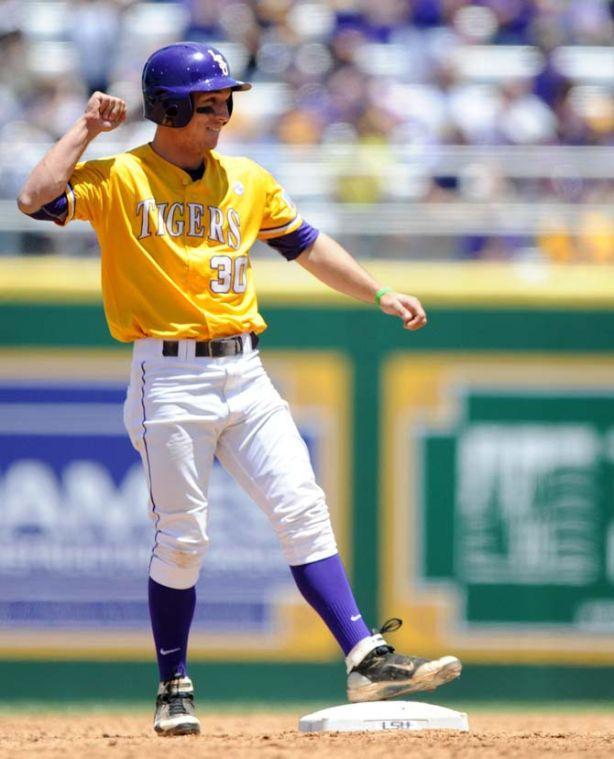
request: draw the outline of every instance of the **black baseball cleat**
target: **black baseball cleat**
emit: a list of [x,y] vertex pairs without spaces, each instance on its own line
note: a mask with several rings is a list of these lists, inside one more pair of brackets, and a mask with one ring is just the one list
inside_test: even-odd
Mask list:
[[354,702],[384,700],[405,694],[422,691],[431,691],[451,681],[460,675],[462,668],[461,662],[454,656],[446,656],[433,660],[396,654],[391,646],[386,645],[377,648],[367,655],[359,665],[351,671],[348,677],[347,692],[349,701]]
[[200,733],[200,722],[195,715],[194,704],[194,693],[193,684],[188,676],[178,676],[172,679],[160,683],[157,696],[154,723],[154,730],[161,736],[170,736],[193,735]]
[[[430,691],[457,678],[462,672],[461,662],[455,656],[446,656],[432,660],[393,653],[395,649],[386,643],[381,634],[377,633],[361,642],[345,657],[348,670],[347,693],[348,701],[355,702],[383,700],[410,693],[422,691]],[[396,630],[401,624],[400,620],[394,619],[387,622],[381,630],[386,632]]]

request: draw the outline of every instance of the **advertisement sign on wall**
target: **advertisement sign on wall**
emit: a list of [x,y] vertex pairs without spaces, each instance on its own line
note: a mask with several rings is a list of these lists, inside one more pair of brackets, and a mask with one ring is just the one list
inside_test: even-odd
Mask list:
[[468,660],[524,661],[572,663],[614,662],[614,369],[612,358],[591,361],[555,356],[448,356],[395,358],[386,365],[384,397],[385,416],[383,473],[382,477],[386,523],[385,538],[395,550],[383,553],[383,590],[386,606],[412,621],[404,630],[404,646],[434,651],[451,650]]
[[[62,352],[50,374],[53,355],[41,363],[30,353],[27,360],[4,360],[0,382],[0,518],[0,648],[4,654],[148,656],[151,650],[146,595],[146,580],[153,533],[148,513],[148,495],[139,459],[123,427],[122,414],[128,365],[126,356]],[[297,594],[274,533],[258,508],[216,461],[209,488],[211,542],[197,588],[198,600],[190,649],[194,658],[231,654],[234,658],[266,656],[301,658],[328,657],[336,648],[318,618]],[[275,383],[291,405],[300,430],[308,446],[318,479],[327,493],[341,547],[346,539],[348,491],[347,450],[347,408],[349,373],[342,359],[334,354],[275,354],[266,362]]]

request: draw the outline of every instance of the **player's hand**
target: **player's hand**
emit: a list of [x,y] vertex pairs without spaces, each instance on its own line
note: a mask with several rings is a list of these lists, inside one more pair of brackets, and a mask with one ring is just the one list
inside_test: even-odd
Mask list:
[[403,322],[404,328],[410,330],[416,330],[425,326],[427,322],[427,318],[424,310],[419,300],[413,296],[391,291],[383,295],[380,300],[380,307],[383,312],[391,315],[398,316]]
[[126,119],[126,104],[124,100],[101,92],[94,92],[90,98],[86,106],[84,116],[88,130],[94,134],[111,131],[119,126]]

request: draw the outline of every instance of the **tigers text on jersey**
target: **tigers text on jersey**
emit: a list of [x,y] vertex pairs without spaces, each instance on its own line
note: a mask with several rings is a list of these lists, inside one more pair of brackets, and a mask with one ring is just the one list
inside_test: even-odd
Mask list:
[[67,222],[73,218],[89,221],[96,231],[102,254],[102,288],[105,311],[111,333],[119,341],[130,341],[144,337],[208,339],[246,332],[262,332],[267,326],[258,312],[249,252],[256,239],[270,240],[294,233],[304,225],[299,213],[272,176],[263,168],[247,158],[221,156],[213,150],[206,155],[204,177],[194,181],[184,170],[160,157],[149,144],[112,157],[78,164],[73,172],[67,191],[68,207]]

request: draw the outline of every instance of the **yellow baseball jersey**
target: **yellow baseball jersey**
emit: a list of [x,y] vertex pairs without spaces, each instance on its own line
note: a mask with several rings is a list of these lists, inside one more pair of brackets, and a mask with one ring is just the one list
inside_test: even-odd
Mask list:
[[145,337],[209,339],[253,331],[260,334],[267,326],[258,311],[249,252],[256,239],[267,240],[293,233],[302,225],[302,219],[280,186],[266,170],[248,158],[220,156],[215,150],[206,155],[204,177],[195,181],[182,169],[159,156],[149,144],[112,157],[77,164],[67,189],[68,210],[66,224],[73,218],[90,222],[97,234],[102,256],[102,286],[104,309],[112,336],[126,342]]

